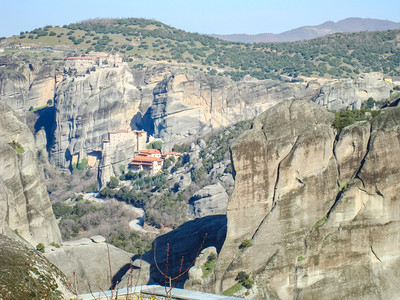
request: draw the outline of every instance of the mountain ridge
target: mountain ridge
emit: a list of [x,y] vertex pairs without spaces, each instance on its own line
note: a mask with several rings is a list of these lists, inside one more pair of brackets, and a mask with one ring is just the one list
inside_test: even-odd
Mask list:
[[387,20],[374,19],[370,18],[360,18],[351,17],[335,22],[330,20],[318,25],[309,25],[303,26],[276,34],[272,33],[248,34],[229,34],[225,35],[217,34],[210,34],[210,36],[224,40],[234,42],[250,43],[269,42],[291,42],[311,39],[335,33],[348,33],[364,31],[375,31],[392,30],[400,28],[400,22],[395,22]]

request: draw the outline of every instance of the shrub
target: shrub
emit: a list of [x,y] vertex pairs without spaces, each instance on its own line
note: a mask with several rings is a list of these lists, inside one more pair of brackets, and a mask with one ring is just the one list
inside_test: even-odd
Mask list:
[[242,249],[252,246],[252,244],[251,239],[246,239],[240,244],[239,249]]
[[306,257],[301,256],[300,255],[297,259],[298,262],[300,262],[306,259],[304,258]]
[[111,176],[110,181],[108,184],[108,187],[111,189],[116,189],[114,188],[118,187],[119,183],[119,179],[117,177],[113,176]]
[[56,247],[56,248],[60,248],[60,245],[57,243],[54,242],[50,243],[50,245]]
[[43,243],[39,243],[38,245],[37,243],[36,250],[37,250],[41,252],[42,253],[46,252],[45,251],[45,247]]
[[162,145],[162,141],[154,141],[150,143],[145,147],[148,149],[156,149],[160,151],[161,151]]
[[236,277],[235,280],[236,280],[242,285],[246,288],[249,289],[253,286],[254,282],[253,280],[249,278],[250,276],[246,272],[242,271],[240,271]]

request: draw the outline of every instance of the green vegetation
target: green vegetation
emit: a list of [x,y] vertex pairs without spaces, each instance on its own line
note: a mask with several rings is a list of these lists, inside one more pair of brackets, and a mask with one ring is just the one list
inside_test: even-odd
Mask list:
[[81,201],[77,199],[78,201],[72,203],[68,205],[62,202],[57,202],[53,204],[53,210],[57,219],[60,219],[59,224],[60,229],[63,239],[66,240],[80,236],[83,237],[91,236],[95,234],[99,234],[105,237],[107,242],[126,251],[136,254],[143,253],[151,248],[152,237],[146,235],[142,235],[131,231],[128,224],[135,216],[133,212],[122,203],[115,201],[108,201],[104,204],[85,201]]
[[246,239],[239,245],[239,249],[242,249],[247,248],[252,246],[252,242],[251,239]]
[[118,187],[119,183],[119,179],[117,177],[113,176],[110,177],[110,182],[108,183],[108,187],[111,189],[116,189],[114,188]]
[[345,77],[354,76],[362,72],[380,71],[389,76],[399,76],[400,72],[399,30],[372,32],[346,33],[339,33],[311,40],[294,42],[245,44],[225,41],[195,33],[189,33],[152,20],[129,18],[125,19],[101,19],[91,20],[59,27],[52,27],[51,31],[41,28],[6,39],[8,42],[18,45],[28,45],[54,46],[63,45],[83,53],[97,52],[120,53],[125,55],[132,65],[139,66],[137,59],[149,59],[153,61],[161,61],[182,66],[193,69],[203,69],[211,75],[218,75],[229,76],[235,80],[239,80],[248,74],[258,79],[279,78],[282,74],[298,80],[299,76],[314,77]]
[[158,141],[154,141],[148,144],[147,144],[146,148],[149,149],[156,149],[160,151],[161,151],[162,147],[162,141],[156,140]]
[[327,218],[325,215],[324,217],[319,220],[314,224],[312,228],[315,229],[316,229],[321,226],[323,225],[323,222],[324,224]]
[[237,283],[231,287],[223,292],[222,294],[226,296],[233,296],[242,289],[242,285],[239,283]]
[[243,286],[248,289],[252,288],[254,282],[246,272],[242,271],[240,271],[236,277],[235,280],[236,280]]
[[83,158],[81,161],[76,164],[72,164],[72,170],[84,170],[88,163],[88,159],[87,158]]
[[368,112],[370,113],[372,117],[374,117],[380,114],[380,110],[372,111],[368,109],[362,109],[360,110],[352,110],[336,112],[334,121],[332,125],[336,130],[340,133],[342,129],[348,126],[353,124],[358,121],[362,121],[367,119],[367,117],[366,113]]
[[305,258],[304,256],[299,256],[297,259],[298,262],[300,262],[306,259]]
[[60,245],[58,243],[52,242],[51,241],[50,245],[56,247],[56,248],[60,248]]
[[217,256],[215,253],[211,253],[207,258],[207,260],[202,267],[202,277],[203,279],[208,277],[211,273],[213,270],[216,262]]
[[351,180],[349,181],[341,182],[339,186],[339,191],[341,192],[346,190],[355,183],[353,182],[355,181]]
[[19,142],[13,141],[12,142],[8,144],[16,151],[21,154],[25,152],[24,148],[23,148]]
[[36,250],[37,250],[42,253],[46,252],[45,251],[45,247],[43,243],[40,243],[36,245]]

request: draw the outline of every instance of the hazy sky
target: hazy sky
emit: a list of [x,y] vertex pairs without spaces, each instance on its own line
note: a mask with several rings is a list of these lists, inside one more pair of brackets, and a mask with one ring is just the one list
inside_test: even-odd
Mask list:
[[317,25],[329,20],[336,21],[349,17],[358,17],[384,19],[399,22],[400,1],[396,0],[385,1],[367,0],[337,0],[333,1],[301,0],[208,0],[193,1],[187,0],[68,0],[57,1],[53,0],[0,0],[0,36],[9,36],[17,34],[21,31],[28,31],[47,25],[62,25],[98,17],[118,18],[129,17],[138,17],[155,19],[177,28],[192,32],[225,34],[234,33],[247,33],[252,34],[269,32],[278,33],[306,25]]

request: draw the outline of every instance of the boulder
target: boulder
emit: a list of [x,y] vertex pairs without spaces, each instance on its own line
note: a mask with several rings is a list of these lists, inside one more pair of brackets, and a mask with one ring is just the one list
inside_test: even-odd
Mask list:
[[217,215],[226,213],[226,208],[229,197],[224,188],[220,183],[206,186],[198,191],[193,195],[189,201],[189,214],[191,218],[201,218],[210,215]]

